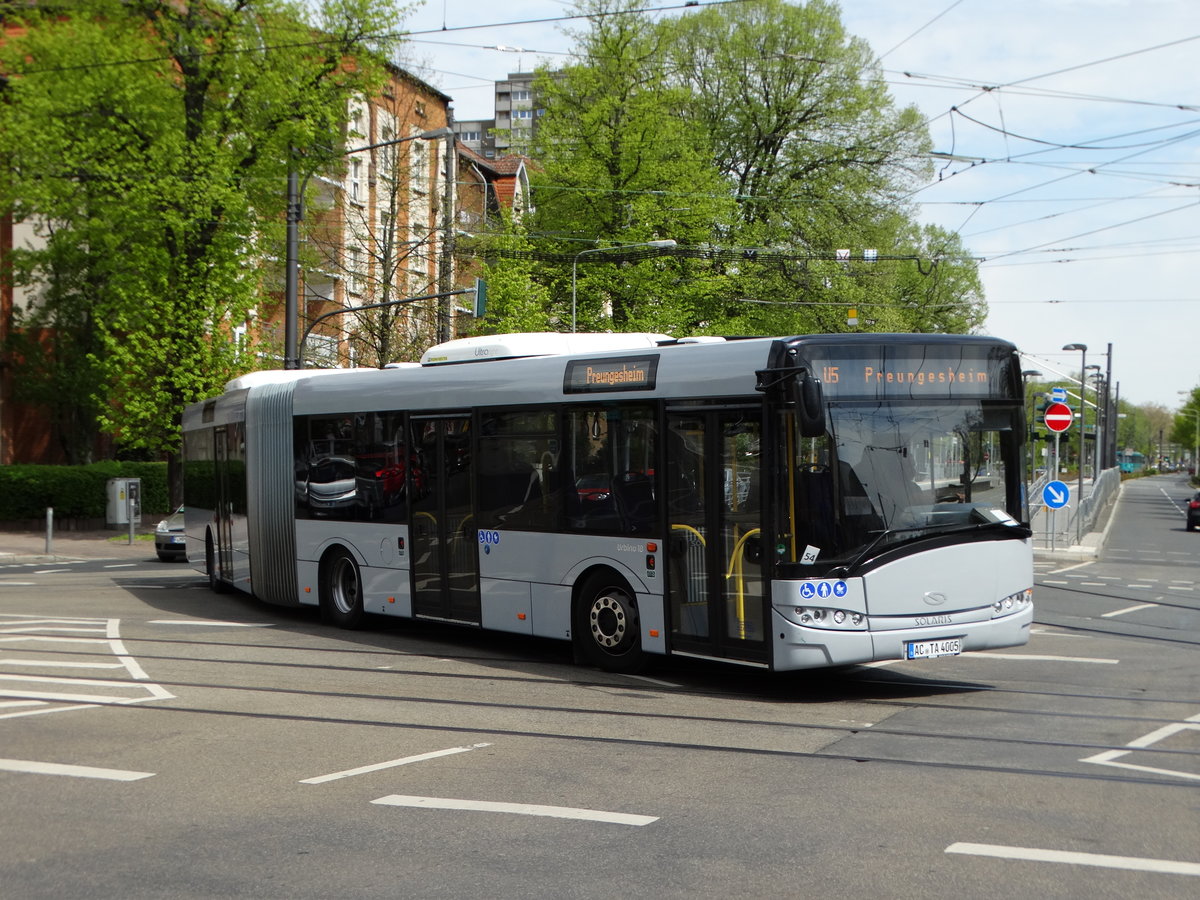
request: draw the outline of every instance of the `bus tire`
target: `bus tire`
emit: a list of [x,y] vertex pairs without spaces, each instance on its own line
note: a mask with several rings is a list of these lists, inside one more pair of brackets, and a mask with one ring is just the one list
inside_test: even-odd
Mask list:
[[573,606],[573,640],[579,659],[609,672],[631,673],[643,670],[649,662],[641,644],[640,617],[633,593],[623,579],[610,571],[601,571],[592,575],[583,583],[576,596]]
[[210,589],[215,593],[224,593],[228,590],[226,584],[220,577],[218,571],[216,552],[211,532],[207,532],[205,546],[205,556],[206,570]]
[[345,549],[337,549],[328,554],[321,567],[320,595],[320,607],[322,619],[328,623],[346,629],[360,628],[365,617],[363,602],[361,577],[358,565],[353,556]]

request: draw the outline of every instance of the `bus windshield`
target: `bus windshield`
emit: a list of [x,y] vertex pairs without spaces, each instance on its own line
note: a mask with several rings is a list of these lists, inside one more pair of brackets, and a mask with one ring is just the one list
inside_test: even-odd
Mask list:
[[1022,505],[1022,472],[1019,452],[1020,410],[1014,403],[982,399],[923,404],[874,400],[833,402],[828,408],[827,433],[821,438],[801,438],[789,423],[786,440],[794,451],[783,454],[793,460],[791,515],[784,528],[795,536],[792,561],[821,568],[853,562],[869,550],[960,530],[965,526],[1014,525],[1026,518]]

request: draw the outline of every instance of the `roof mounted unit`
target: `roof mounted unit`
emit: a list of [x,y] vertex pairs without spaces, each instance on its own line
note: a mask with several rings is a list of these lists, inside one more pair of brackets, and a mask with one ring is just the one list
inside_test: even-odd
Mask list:
[[667,335],[648,333],[572,333],[542,332],[493,335],[456,339],[433,346],[422,355],[421,365],[435,365],[480,362],[512,358],[605,352],[656,347],[663,343],[673,343],[674,339]]

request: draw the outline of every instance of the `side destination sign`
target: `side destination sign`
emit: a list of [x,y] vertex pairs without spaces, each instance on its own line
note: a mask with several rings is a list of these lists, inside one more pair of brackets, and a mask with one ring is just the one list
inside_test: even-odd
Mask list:
[[653,355],[595,359],[573,360],[567,363],[564,379],[563,391],[567,394],[652,390],[656,387],[656,376],[659,356]]

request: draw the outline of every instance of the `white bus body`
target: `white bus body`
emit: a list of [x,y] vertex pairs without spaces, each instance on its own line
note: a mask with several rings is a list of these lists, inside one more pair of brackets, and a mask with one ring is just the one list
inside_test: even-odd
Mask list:
[[1025,643],[1032,619],[1032,552],[1023,487],[1023,422],[1019,369],[1013,346],[993,339],[921,335],[871,335],[676,341],[660,335],[521,335],[453,342],[430,350],[423,364],[384,369],[258,373],[232,381],[223,395],[187,408],[183,421],[188,555],[216,589],[235,588],[273,604],[319,606],[328,621],[354,628],[366,614],[422,618],[573,641],[583,659],[612,670],[635,670],[652,654],[689,655],[781,670],[939,656]]

